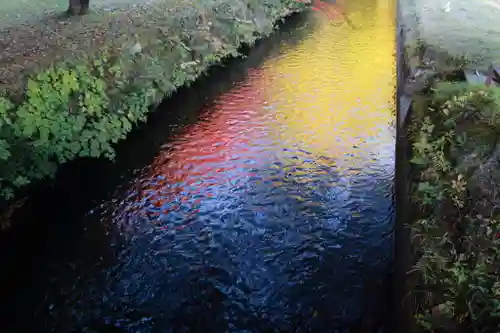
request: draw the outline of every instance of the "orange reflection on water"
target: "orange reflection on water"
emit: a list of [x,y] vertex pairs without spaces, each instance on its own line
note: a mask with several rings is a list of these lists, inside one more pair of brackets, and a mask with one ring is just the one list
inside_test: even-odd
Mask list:
[[326,2],[322,0],[312,0],[312,9],[319,12],[324,14],[332,23],[338,26],[344,23],[351,23],[349,19],[345,14],[344,5],[345,4],[343,0],[336,0],[334,3]]
[[[289,148],[298,147],[306,147],[315,156],[326,156],[335,161],[334,167],[338,169],[342,163],[346,170],[355,166],[371,166],[375,163],[386,163],[388,167],[393,168],[392,153],[394,146],[394,132],[391,123],[395,116],[394,110],[395,90],[395,41],[394,0],[358,0],[345,3],[342,8],[354,23],[354,27],[349,25],[335,26],[327,23],[329,19],[319,13],[315,15],[318,24],[314,32],[298,45],[285,50],[283,56],[266,61],[267,73],[273,77],[273,84],[266,89],[267,97],[271,104],[277,104],[275,119],[283,130],[276,133],[280,141]],[[324,6],[336,7],[336,5],[326,4]]]
[[189,213],[194,214],[198,213],[197,207],[205,200],[214,196],[218,188],[235,179],[242,180],[254,176],[252,172],[253,158],[265,156],[265,152],[255,150],[259,148],[255,143],[266,138],[265,128],[257,121],[246,121],[250,119],[262,116],[265,104],[263,90],[267,85],[262,83],[265,77],[260,69],[250,69],[244,85],[237,86],[229,92],[218,97],[216,101],[200,112],[205,116],[195,124],[186,128],[169,144],[165,145],[150,167],[146,186],[142,191],[150,204],[157,208],[153,215],[165,215],[180,209],[182,204],[188,204],[191,208]]
[[[350,177],[363,168],[370,169],[382,164],[384,169],[393,168],[394,133],[391,122],[394,118],[395,72],[395,43],[394,0],[359,0],[352,2],[323,5],[351,19],[354,25],[329,25],[325,16],[317,14],[317,25],[300,44],[284,46],[279,57],[268,59],[260,69],[250,69],[246,81],[236,85],[230,92],[223,94],[203,111],[201,120],[180,132],[174,140],[164,147],[152,164],[146,179],[141,181],[145,186],[137,199],[147,206],[140,208],[158,221],[168,219],[169,223],[179,217],[181,226],[189,223],[189,218],[197,214],[202,205],[210,205],[214,196],[224,196],[223,201],[241,195],[241,186],[254,177],[256,170],[268,167],[275,162],[281,165],[299,167],[290,169],[295,179],[314,187],[309,174],[318,172],[317,165],[322,164]],[[306,152],[306,159],[297,158],[299,152]]]

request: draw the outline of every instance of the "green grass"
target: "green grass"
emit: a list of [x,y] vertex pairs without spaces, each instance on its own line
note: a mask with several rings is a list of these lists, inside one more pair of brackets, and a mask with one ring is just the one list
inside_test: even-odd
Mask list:
[[[8,26],[36,20],[44,16],[58,12],[62,12],[66,10],[68,6],[68,0],[0,0],[0,28]],[[133,5],[146,5],[155,2],[155,0],[146,0],[139,2],[136,0],[91,0],[91,6],[93,10],[99,12],[105,9],[121,8]]]
[[[415,15],[419,20],[418,31],[420,36],[425,43],[435,48],[442,49],[454,56],[466,55],[474,61],[484,65],[492,61],[500,61],[500,20],[500,0],[401,0],[402,10],[408,19]],[[447,13],[446,8],[449,1],[452,9]]]
[[10,25],[27,21],[38,18],[41,15],[45,15],[52,12],[65,10],[68,4],[66,0],[38,0],[0,0],[0,28]]

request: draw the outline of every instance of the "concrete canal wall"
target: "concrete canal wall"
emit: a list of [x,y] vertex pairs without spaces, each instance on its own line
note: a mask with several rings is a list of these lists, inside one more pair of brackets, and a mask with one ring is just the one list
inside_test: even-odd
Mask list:
[[411,187],[411,145],[407,130],[411,116],[412,96],[406,92],[408,80],[414,70],[411,66],[411,59],[414,42],[418,39],[418,18],[416,14],[414,0],[399,0],[397,11],[397,29],[396,33],[397,45],[397,82],[396,111],[397,125],[396,150],[395,195],[396,215],[394,233],[394,255],[393,292],[392,307],[394,311],[394,315],[390,332],[395,333],[403,332],[412,333],[417,332],[413,316],[415,305],[415,299],[409,293],[412,281],[408,279],[407,273],[411,270],[414,260],[412,253],[409,225],[412,218]]

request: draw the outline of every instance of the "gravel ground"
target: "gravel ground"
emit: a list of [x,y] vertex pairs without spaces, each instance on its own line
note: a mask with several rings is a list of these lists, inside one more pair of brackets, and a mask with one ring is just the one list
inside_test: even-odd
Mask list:
[[[106,4],[103,0],[94,0],[91,14],[85,16],[65,17],[64,12],[67,3],[61,4],[60,0],[53,0],[54,7],[62,10],[47,10],[43,15],[31,14],[26,14],[26,19],[0,28],[0,90],[19,91],[23,85],[21,78],[33,72],[38,68],[43,68],[59,60],[75,58],[101,48],[105,45],[125,43],[135,35],[148,28],[148,23],[156,17],[164,18],[168,9],[172,6],[172,0],[165,0],[145,1],[140,4],[126,2],[129,0],[110,0],[114,2],[122,1],[120,6],[113,6],[99,7],[97,3]],[[0,10],[0,16],[15,8],[12,4]],[[155,10],[151,10],[151,5],[155,3]],[[26,13],[35,7],[27,7]],[[45,2],[48,9],[49,4]]]

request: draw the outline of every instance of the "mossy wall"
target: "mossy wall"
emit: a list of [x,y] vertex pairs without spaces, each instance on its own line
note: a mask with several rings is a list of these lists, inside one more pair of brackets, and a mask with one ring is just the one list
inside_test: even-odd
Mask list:
[[148,112],[166,96],[173,93],[179,87],[191,83],[211,66],[225,57],[238,55],[238,48],[243,44],[251,45],[259,38],[269,35],[274,29],[277,20],[306,7],[305,1],[285,0],[181,0],[177,1],[160,1],[118,29],[107,33],[117,37],[108,38],[104,47],[77,52],[78,56],[57,60],[45,66],[32,66],[18,80],[22,88],[0,90],[0,199],[7,202],[16,196],[17,191],[37,180],[52,176],[61,164],[81,157],[114,158],[113,144],[124,138],[136,124],[146,121]]

